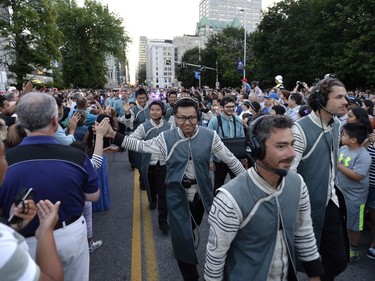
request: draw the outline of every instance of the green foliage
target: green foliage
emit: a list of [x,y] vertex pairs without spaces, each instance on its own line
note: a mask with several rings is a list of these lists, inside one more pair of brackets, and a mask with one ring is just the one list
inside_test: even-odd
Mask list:
[[338,78],[343,81],[348,88],[373,85],[375,81],[375,60],[374,51],[375,45],[374,14],[375,0],[369,0],[361,1],[357,0],[286,0],[276,4],[263,15],[263,19],[258,27],[257,31],[251,35],[251,46],[254,57],[254,66],[259,80],[268,86],[272,86],[274,77],[279,74],[283,75],[287,87],[292,88],[297,80],[312,83],[315,77],[321,78],[327,73],[335,73]]
[[[184,55],[182,59],[183,62],[199,65],[203,65],[207,67],[216,69],[216,60],[218,64],[219,81],[222,86],[229,87],[237,87],[241,85],[242,73],[237,72],[237,60],[243,58],[244,38],[244,29],[242,28],[229,27],[209,37],[205,49],[200,49],[200,56],[201,60],[199,62],[199,49],[195,48],[187,51]],[[194,77],[194,70],[198,70],[200,69],[189,65],[186,69],[178,68],[177,73],[178,80],[183,81],[183,86],[188,87],[193,86],[197,86],[199,82]],[[215,87],[216,77],[216,70],[206,69],[207,70],[201,73],[201,86],[208,85],[206,86]],[[251,58],[249,48],[247,48],[247,62]],[[251,72],[251,67],[247,63],[246,70]]]
[[139,69],[138,72],[138,83],[141,84],[145,84],[146,82],[146,64],[142,64]]
[[122,26],[122,19],[116,15],[109,12],[108,7],[94,0],[86,0],[83,7],[78,7],[75,1],[61,0],[57,2],[59,13],[58,19],[59,27],[64,36],[64,43],[61,50],[63,58],[63,77],[66,86],[71,84],[75,87],[102,88],[106,82],[106,68],[105,63],[106,55],[110,54],[117,58],[121,63],[125,63],[126,58],[125,51],[130,40]]
[[[185,68],[180,68],[180,67],[176,69],[176,75],[178,80],[182,82],[182,86],[186,88],[193,86],[197,87],[199,85],[199,81],[194,77],[194,71],[200,70],[196,67],[190,66],[189,65]],[[187,63],[192,64],[200,65],[199,58],[199,49],[200,48],[196,47],[185,52],[182,58],[182,61]],[[204,74],[202,74],[201,77],[202,81],[204,78]]]
[[1,37],[5,38],[4,51],[4,56],[0,58],[0,63],[10,70],[10,78],[14,78],[20,90],[26,79],[26,75],[36,69],[50,68],[52,60],[60,59],[60,53],[58,47],[61,41],[61,33],[57,30],[56,21],[57,14],[52,4],[53,0],[42,0],[38,1],[26,0],[14,0],[12,1],[0,0],[0,7],[3,7],[2,13],[0,17],[0,33]]

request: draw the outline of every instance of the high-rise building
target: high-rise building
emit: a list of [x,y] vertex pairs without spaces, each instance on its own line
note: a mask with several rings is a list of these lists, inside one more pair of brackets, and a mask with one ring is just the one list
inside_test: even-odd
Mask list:
[[147,37],[145,36],[140,36],[139,41],[139,61],[138,68],[141,68],[143,64],[144,65],[146,64],[147,52]]
[[262,0],[201,0],[199,6],[199,22],[197,25],[197,34],[200,36],[207,37],[211,34],[219,31],[229,26],[238,27],[245,26],[247,32],[254,32],[261,20],[261,16]]
[[202,38],[194,35],[185,35],[183,36],[177,36],[173,38],[173,44],[175,48],[175,61],[177,62],[181,62],[184,54],[187,51],[194,48],[203,48],[205,43]]
[[172,40],[156,39],[149,39],[147,45],[146,73],[147,80],[147,84],[152,87],[157,87],[162,88],[174,86],[174,82],[175,78],[174,70],[175,64],[174,45],[172,44]]

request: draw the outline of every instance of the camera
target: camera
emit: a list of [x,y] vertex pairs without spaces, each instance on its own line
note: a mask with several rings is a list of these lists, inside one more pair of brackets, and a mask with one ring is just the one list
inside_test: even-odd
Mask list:
[[[22,202],[29,199],[33,199],[35,195],[35,192],[33,188],[28,188],[30,189],[22,189],[16,196],[14,200],[14,204],[18,207]],[[17,224],[23,221],[23,219],[12,214],[9,219],[8,222],[11,224]]]

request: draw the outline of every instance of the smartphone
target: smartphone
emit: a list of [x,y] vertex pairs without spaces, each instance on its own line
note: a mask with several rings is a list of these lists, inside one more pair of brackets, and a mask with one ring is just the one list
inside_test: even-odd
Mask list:
[[[23,200],[34,199],[35,194],[35,190],[32,188],[28,188],[30,189],[22,189],[16,196],[14,200],[14,204],[17,206],[19,206]],[[23,220],[23,219],[12,214],[8,220],[9,223],[12,224],[17,224]]]

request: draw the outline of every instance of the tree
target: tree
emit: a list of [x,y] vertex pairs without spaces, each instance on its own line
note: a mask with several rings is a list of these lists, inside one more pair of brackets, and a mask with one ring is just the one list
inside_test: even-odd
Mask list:
[[255,70],[260,80],[272,86],[275,75],[280,74],[284,76],[286,87],[293,88],[297,80],[313,83],[315,77],[322,78],[327,73],[334,73],[349,88],[354,88],[358,86],[369,86],[375,84],[375,58],[374,54],[375,44],[375,33],[373,27],[375,23],[374,15],[374,0],[286,0],[276,4],[263,14],[263,18],[257,29],[250,38]]
[[138,75],[137,79],[139,84],[145,84],[146,78],[147,78],[146,75],[146,64],[142,64],[142,66],[141,64],[138,70]]
[[[202,59],[205,65],[215,68],[216,60],[218,63],[219,80],[222,87],[237,87],[241,85],[242,72],[237,71],[237,62],[239,59],[243,59],[244,41],[244,28],[227,27],[221,31],[209,37],[206,45],[204,54]],[[246,73],[252,73],[250,49],[247,43],[246,56]],[[209,81],[210,81],[209,85],[214,87],[216,73],[213,71],[207,73],[207,78],[210,77]]]
[[0,14],[0,36],[4,38],[3,49],[4,53],[0,59],[0,63],[9,71],[9,78],[15,79],[18,89],[21,89],[26,79],[26,75],[36,69],[51,68],[51,61],[59,59],[60,55],[58,47],[60,45],[61,33],[57,30],[56,21],[57,14],[52,4],[53,0],[42,0],[38,1],[24,0],[0,0],[1,13]]
[[109,12],[108,7],[94,0],[86,0],[83,7],[78,7],[75,1],[63,0],[58,0],[57,4],[59,8],[59,16],[58,18],[59,28],[63,34],[64,43],[61,50],[63,58],[63,77],[66,85],[73,84],[74,87],[102,88],[106,82],[106,71],[105,61],[106,55],[112,55],[125,65],[126,61],[126,49],[130,39],[122,26],[122,19],[116,15]]
[[[182,87],[188,88],[192,86],[197,87],[199,84],[198,80],[196,79],[194,75],[194,71],[198,71],[200,70],[196,67],[192,67],[194,66],[187,65],[187,67],[185,68],[178,67],[176,70],[176,75],[178,80],[183,82],[182,83]],[[182,57],[182,61],[187,63],[190,64],[194,64],[199,65],[199,49],[200,48],[196,47],[186,51]]]

